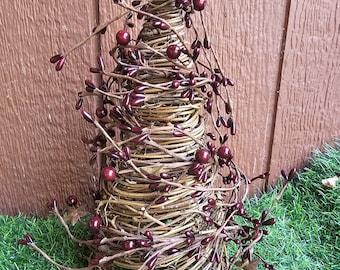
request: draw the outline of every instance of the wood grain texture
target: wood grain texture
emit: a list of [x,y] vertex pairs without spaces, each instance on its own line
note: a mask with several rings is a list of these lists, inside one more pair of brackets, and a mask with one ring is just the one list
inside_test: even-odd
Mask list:
[[15,214],[19,212],[32,213],[47,213],[46,204],[52,198],[56,198],[60,201],[61,208],[65,203],[65,198],[70,194],[76,194],[85,205],[91,203],[89,192],[92,180],[93,170],[87,163],[89,157],[88,153],[80,139],[81,135],[90,133],[88,126],[82,118],[79,112],[74,109],[78,91],[83,88],[83,83],[90,63],[88,58],[92,56],[91,42],[75,54],[70,56],[63,70],[59,74],[54,70],[54,66],[49,63],[49,59],[54,53],[58,53],[64,48],[68,48],[83,37],[89,34],[95,23],[92,5],[90,1],[31,1],[17,0],[15,1],[0,1],[1,44],[0,49],[1,68],[0,81],[2,90],[0,111],[1,127],[0,141],[1,145],[0,179],[1,183],[0,196],[0,213],[7,214]]
[[278,176],[280,168],[289,169],[294,166],[301,167],[305,165],[306,158],[311,156],[311,150],[317,147],[321,147],[324,142],[332,143],[336,137],[340,138],[340,49],[339,40],[340,18],[340,2],[336,0],[303,1],[294,0],[291,4],[286,45],[283,66],[274,140],[271,169]]
[[[231,96],[233,100],[238,130],[236,136],[230,137],[229,142],[235,153],[235,160],[242,170],[249,176],[255,176],[264,172],[268,169],[271,134],[274,123],[272,118],[275,107],[277,77],[279,73],[281,44],[285,20],[286,1],[259,1],[236,0],[232,1],[218,1],[210,2],[206,18],[211,36],[212,42],[215,47],[225,71],[236,83],[235,87],[231,90]],[[256,181],[253,186],[252,192],[260,192],[262,187],[262,181]]]

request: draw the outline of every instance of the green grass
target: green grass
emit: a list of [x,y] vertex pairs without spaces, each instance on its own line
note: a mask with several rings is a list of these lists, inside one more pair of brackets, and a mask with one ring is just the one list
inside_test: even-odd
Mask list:
[[[261,244],[255,246],[255,251],[269,262],[275,265],[276,269],[331,270],[340,270],[340,187],[332,189],[323,187],[321,183],[322,179],[335,176],[340,174],[340,139],[335,144],[335,148],[327,146],[321,151],[316,151],[307,168],[300,172],[286,191],[272,213],[278,220],[276,224],[269,228],[270,234],[264,238]],[[0,270],[10,270],[14,269],[25,270],[50,270],[55,269],[39,255],[31,249],[17,244],[17,239],[22,238],[28,231],[34,238],[35,242],[58,262],[68,266],[81,267],[86,265],[86,256],[80,254],[84,253],[70,241],[59,222],[53,216],[47,219],[35,218],[28,218],[21,215],[16,217],[0,216]],[[272,192],[265,194],[260,198],[253,198],[248,201],[247,206],[248,213],[259,216],[263,210],[268,208],[279,190],[275,188]],[[84,231],[79,225],[71,229],[78,236],[83,236]],[[258,269],[264,269],[261,265]]]
[[[30,233],[33,237],[35,242],[54,259],[58,262],[73,267],[85,266],[87,263],[87,256],[81,255],[86,252],[74,244],[68,237],[62,226],[54,216],[46,219],[40,218],[29,218],[22,215],[14,217],[0,216],[0,270],[54,270],[58,268],[52,266],[31,248],[16,244],[19,238],[25,238],[25,233]],[[82,237],[85,232],[82,227],[76,225],[72,230],[76,236]]]
[[[340,141],[336,141],[336,148],[326,145],[322,152],[318,150],[314,152],[314,155],[307,168],[300,172],[285,192],[283,196],[272,212],[272,216],[276,217],[278,221],[275,225],[270,228],[270,235],[265,237],[263,242],[255,248],[255,251],[262,255],[277,267],[275,269],[293,269],[316,270],[320,269],[331,270],[336,270],[340,269],[340,186],[333,189],[325,187],[321,184],[321,180],[327,178],[340,174]],[[266,194],[259,199],[251,199],[249,203],[250,212],[260,216],[262,210],[267,208],[276,196],[277,188],[270,193]]]

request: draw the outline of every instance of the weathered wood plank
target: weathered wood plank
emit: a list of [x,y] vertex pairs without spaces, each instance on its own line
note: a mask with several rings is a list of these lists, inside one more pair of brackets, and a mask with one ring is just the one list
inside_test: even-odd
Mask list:
[[[266,171],[268,167],[271,136],[274,123],[273,116],[275,105],[277,81],[280,65],[280,53],[284,27],[287,1],[234,1],[215,1],[209,7],[207,19],[213,44],[218,52],[222,63],[229,76],[235,80],[236,84],[231,93],[234,104],[238,131],[235,137],[230,137],[230,143],[234,149],[236,161],[248,176],[255,176]],[[259,192],[262,187],[262,181],[255,181],[251,192]]]
[[0,136],[1,147],[0,178],[1,183],[0,196],[0,213],[15,214],[19,212],[32,213],[37,212],[46,214],[46,203],[53,198],[58,198],[63,206],[66,197],[70,194],[79,195],[79,200],[91,202],[89,192],[92,179],[93,171],[87,163],[89,157],[88,153],[80,139],[82,134],[89,134],[88,126],[82,118],[79,112],[74,109],[78,91],[83,88],[83,81],[87,76],[94,45],[90,43],[69,58],[63,70],[58,74],[49,62],[49,57],[65,48],[68,48],[90,33],[95,23],[93,1],[17,1],[0,1],[0,7],[1,13],[0,20],[2,28],[0,52],[1,66],[0,80],[2,89],[0,115],[2,125]]
[[273,173],[279,175],[279,168],[302,167],[313,148],[321,147],[324,142],[331,143],[335,137],[340,137],[340,67],[340,51],[339,40],[340,16],[339,1],[335,0],[301,1],[293,0],[291,4],[286,45],[284,58],[276,124],[271,165]]

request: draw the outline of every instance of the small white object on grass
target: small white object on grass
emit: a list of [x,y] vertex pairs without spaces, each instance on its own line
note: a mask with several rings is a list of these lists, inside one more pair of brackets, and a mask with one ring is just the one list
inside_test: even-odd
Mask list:
[[332,188],[335,188],[336,187],[338,183],[340,178],[337,176],[333,176],[335,177],[324,179],[322,180],[322,184],[325,186]]

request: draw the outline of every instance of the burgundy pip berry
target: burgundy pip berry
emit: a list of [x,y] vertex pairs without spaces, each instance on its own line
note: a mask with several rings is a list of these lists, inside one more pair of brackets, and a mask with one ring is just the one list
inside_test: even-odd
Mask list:
[[130,40],[131,40],[130,35],[126,30],[121,30],[117,32],[116,36],[116,40],[119,45],[125,46],[129,44]]
[[131,240],[126,240],[128,241],[124,241],[124,248],[126,251],[131,250],[136,248],[136,244],[135,241]]
[[103,170],[103,175],[105,180],[109,182],[111,182],[115,180],[116,176],[116,172],[114,168],[109,166],[110,167],[105,167]]
[[63,67],[65,64],[66,59],[65,57],[61,57],[56,63],[55,69],[57,70],[55,71],[60,71]]
[[27,241],[23,239],[20,239],[16,242],[20,245],[28,245],[28,242]]
[[99,118],[104,118],[108,113],[107,109],[104,107],[97,107],[96,112],[96,116]]
[[173,44],[174,45],[170,45],[167,49],[167,56],[171,59],[176,59],[180,56],[181,52],[181,48],[177,45]]
[[206,149],[200,149],[196,151],[195,158],[198,163],[203,164],[207,163],[209,160],[211,156],[210,153],[211,152]]
[[217,155],[221,158],[226,159],[228,160],[232,158],[231,149],[226,146],[223,146],[219,147],[217,151]]
[[68,197],[66,201],[69,206],[76,206],[78,202],[78,200],[76,196],[75,195],[72,195],[68,196]]
[[63,58],[65,57],[61,54],[57,54],[55,55],[50,58],[50,62],[54,64],[58,62],[58,61]]
[[102,223],[101,219],[99,218],[101,217],[96,216],[92,217],[89,221],[89,226],[92,231],[97,231],[99,230]]
[[193,0],[194,9],[198,11],[202,11],[205,7],[207,3],[207,0]]

